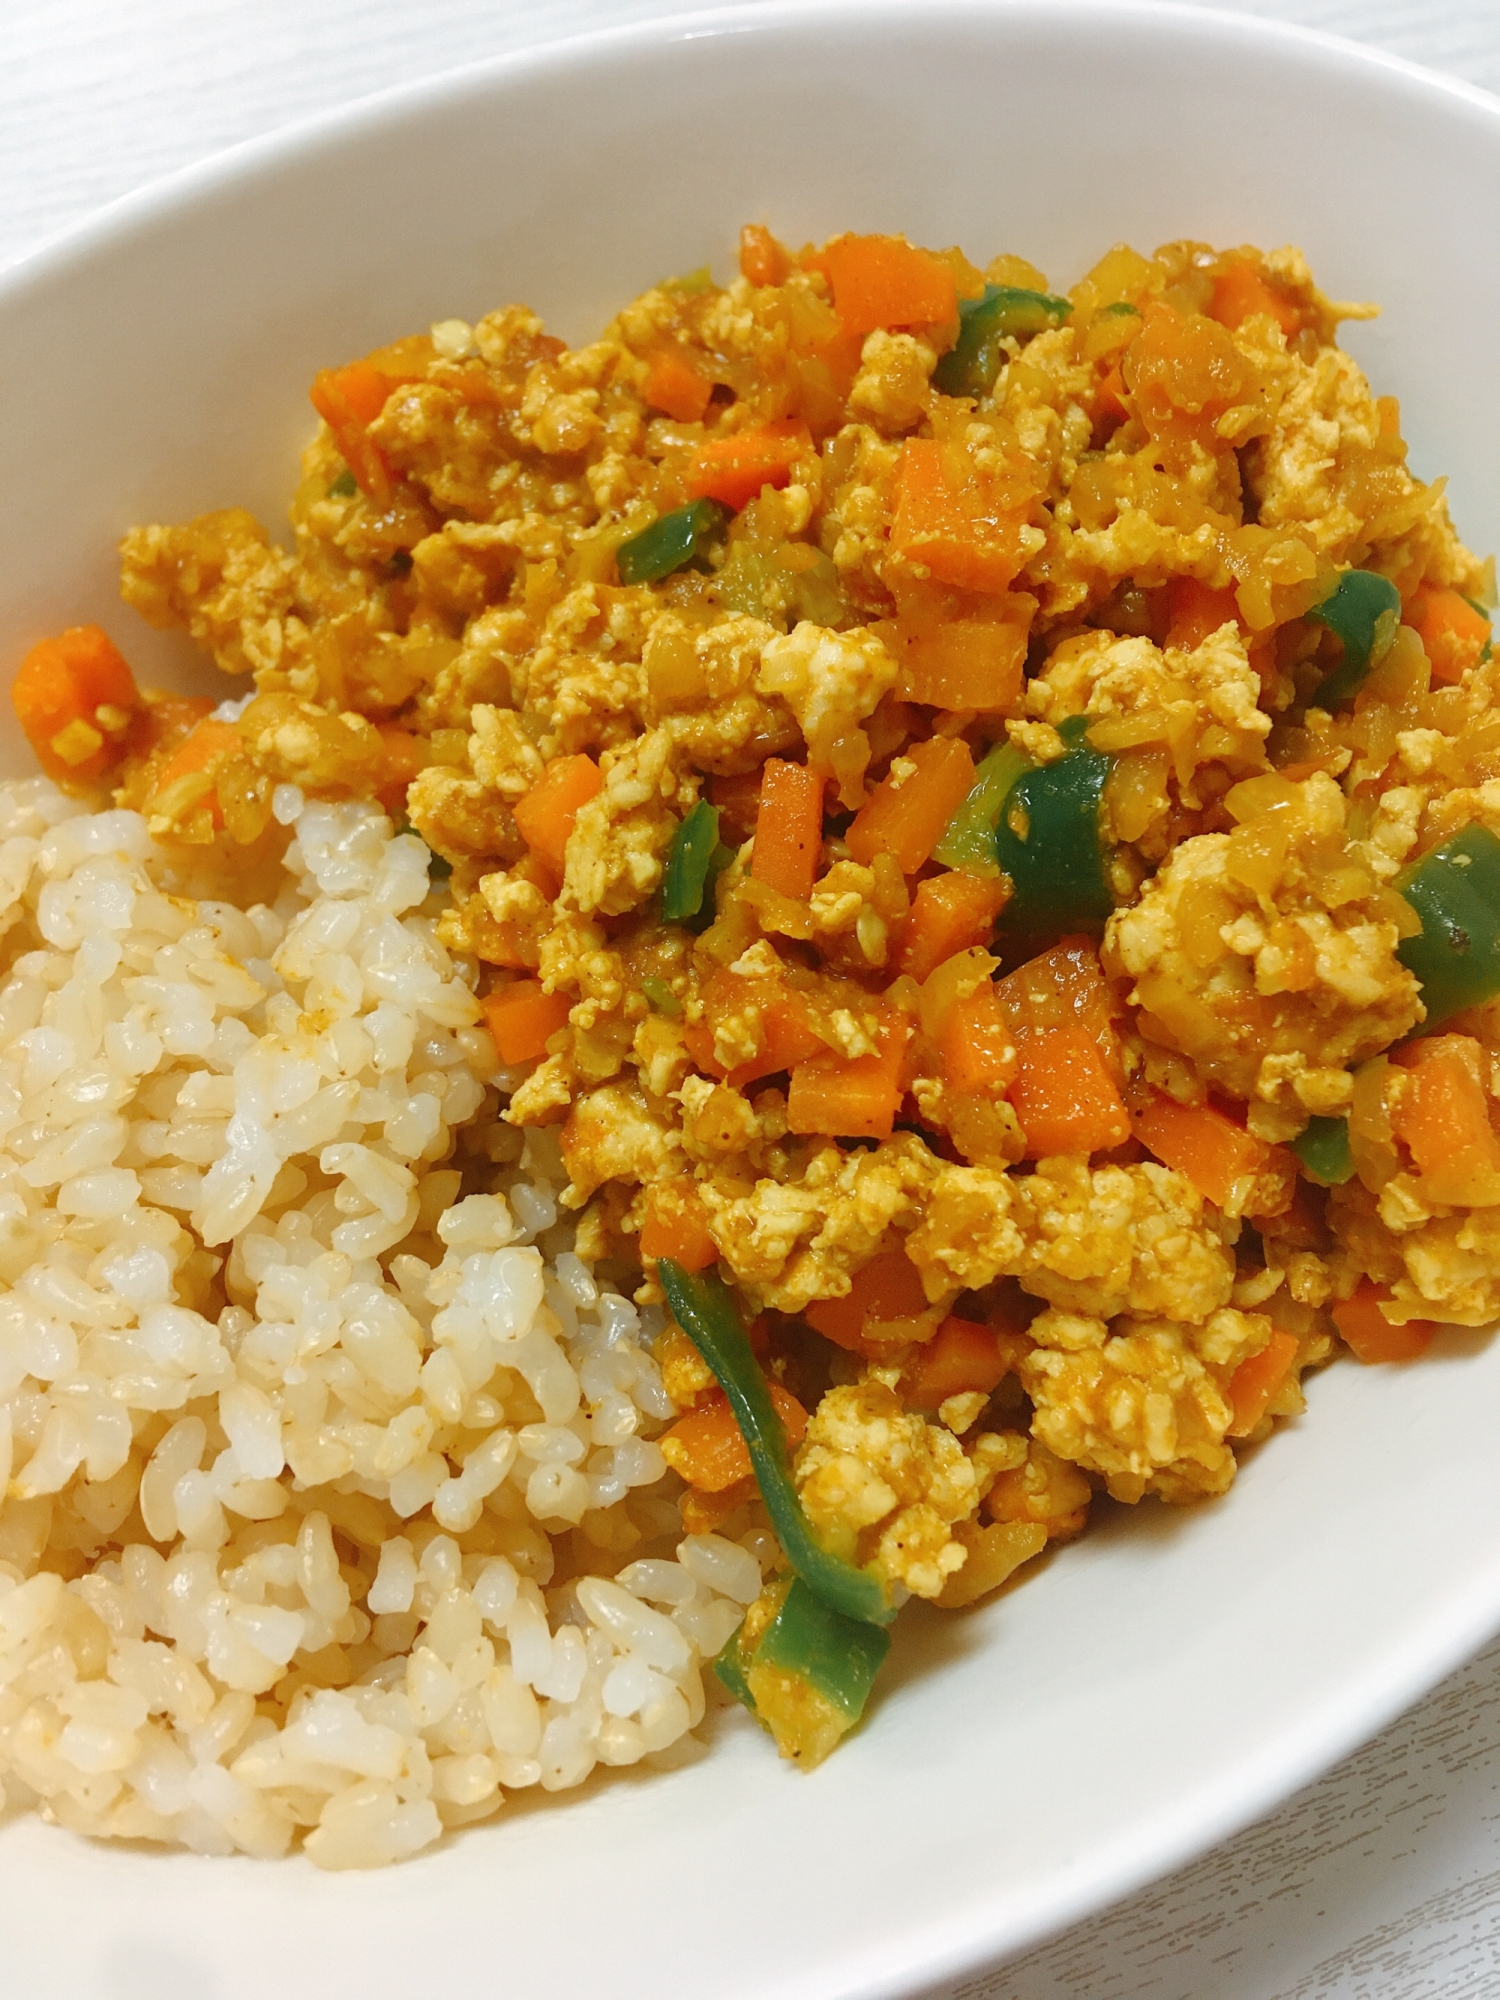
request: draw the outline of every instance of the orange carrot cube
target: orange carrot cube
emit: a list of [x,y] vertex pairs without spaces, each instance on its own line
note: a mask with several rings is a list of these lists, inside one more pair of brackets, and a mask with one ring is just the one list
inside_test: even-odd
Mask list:
[[493,991],[481,1004],[502,1062],[508,1066],[545,1055],[549,1038],[567,1024],[571,1003],[566,994],[545,992],[539,980],[521,979]]
[[1331,1307],[1330,1311],[1341,1337],[1360,1361],[1369,1364],[1413,1360],[1425,1353],[1437,1328],[1433,1322],[1413,1319],[1400,1326],[1392,1323],[1380,1308],[1391,1296],[1389,1288],[1362,1278],[1351,1297]]
[[896,506],[888,544],[893,555],[939,582],[987,595],[1007,592],[1025,557],[1025,532],[1032,492],[1020,476],[1010,483],[1016,488],[999,499],[979,493],[948,460],[944,445],[933,439],[909,439],[903,448],[898,474]]
[[791,261],[785,249],[764,225],[750,223],[742,227],[739,240],[739,263],[742,276],[755,286],[771,286],[783,284],[790,272]]
[[719,1253],[709,1227],[708,1212],[693,1182],[685,1177],[655,1184],[649,1193],[646,1218],[639,1233],[639,1250],[643,1259],[670,1258],[692,1273],[706,1269],[717,1261]]
[[1021,1058],[994,984],[987,979],[951,1004],[944,1017],[938,1045],[947,1089],[961,1096],[983,1095],[1005,1090],[1017,1076]]
[[1302,316],[1294,302],[1263,276],[1250,260],[1241,258],[1228,263],[1215,280],[1209,316],[1230,329],[1236,329],[1252,316],[1268,314],[1275,320],[1289,340],[1301,329]]
[[678,422],[699,422],[707,410],[714,385],[682,355],[673,350],[664,349],[657,352],[650,361],[643,397],[650,407],[659,410]]
[[895,1015],[886,1023],[878,1052],[851,1059],[829,1052],[797,1065],[790,1073],[787,1109],[788,1128],[792,1133],[852,1138],[882,1138],[890,1136],[902,1099],[901,1064],[912,1023],[906,1016]]
[[1435,681],[1451,685],[1461,681],[1465,672],[1480,661],[1491,640],[1492,622],[1464,597],[1454,590],[1425,586],[1417,591],[1402,620],[1416,630],[1429,660]]
[[566,850],[579,810],[602,790],[604,780],[598,766],[585,754],[555,758],[545,769],[542,776],[513,808],[516,825],[529,846],[559,879],[564,875]]
[[1008,898],[1008,886],[1003,880],[978,878],[958,871],[948,871],[920,882],[900,937],[897,971],[924,982],[937,966],[959,951],[985,944]]
[[804,1314],[810,1325],[834,1343],[855,1352],[865,1352],[867,1323],[892,1323],[916,1318],[927,1311],[927,1300],[919,1272],[900,1247],[880,1253],[853,1275],[850,1291],[842,1297],[813,1301]]
[[1230,1380],[1228,1394],[1233,1417],[1225,1435],[1236,1437],[1248,1436],[1261,1420],[1271,1399],[1286,1378],[1297,1353],[1298,1343],[1294,1336],[1274,1330],[1266,1347],[1241,1363]]
[[18,720],[44,772],[61,783],[79,783],[99,778],[121,754],[128,730],[137,719],[142,701],[129,666],[102,627],[89,625],[70,628],[33,646],[23,659],[12,685],[12,704]]
[[[720,1388],[709,1392],[658,1440],[666,1460],[697,1492],[721,1493],[751,1477],[752,1468],[748,1450],[726,1395]],[[767,1381],[771,1401],[783,1425],[788,1451],[795,1448],[807,1431],[807,1412],[779,1382]]]
[[904,1386],[913,1407],[934,1410],[951,1396],[972,1392],[991,1394],[1008,1371],[1011,1359],[993,1329],[953,1316],[944,1320],[933,1339],[921,1347],[906,1374]]
[[762,773],[751,872],[754,879],[797,901],[805,901],[811,896],[822,840],[823,778],[806,767],[772,758],[766,761]]
[[782,419],[761,427],[711,439],[698,449],[688,466],[685,480],[689,498],[711,498],[738,512],[766,487],[781,488],[790,483],[797,462],[812,451],[810,436],[802,424]]
[[891,854],[904,875],[912,874],[928,860],[942,833],[973,785],[974,766],[971,752],[961,738],[934,737],[917,744],[894,762],[890,772],[857,814],[845,837],[853,859],[868,866],[880,852]]
[[1158,1091],[1133,1120],[1134,1134],[1161,1163],[1182,1172],[1204,1198],[1222,1208],[1241,1208],[1248,1191],[1243,1183],[1268,1173],[1285,1151],[1265,1143],[1213,1104],[1185,1106]]
[[1085,1155],[1112,1150],[1130,1137],[1130,1121],[1095,1037],[1083,1026],[1065,1026],[1025,1035],[1019,1045],[1019,1070],[1008,1094],[1027,1137],[1027,1156],[1035,1159],[1057,1154]]
[[1456,1207],[1490,1206],[1500,1202],[1500,1144],[1490,1120],[1490,1099],[1484,1084],[1489,1060],[1473,1037],[1446,1034],[1413,1044],[1407,1076],[1392,1115],[1394,1132],[1410,1151],[1428,1199]]
[[835,308],[848,331],[862,335],[878,329],[936,324],[955,319],[958,310],[955,273],[943,259],[913,246],[900,237],[844,235],[827,243],[820,259],[833,288]]
[[904,699],[948,710],[970,710],[1007,715],[1019,712],[1028,640],[1024,625],[957,619],[911,638],[905,647],[895,691]]

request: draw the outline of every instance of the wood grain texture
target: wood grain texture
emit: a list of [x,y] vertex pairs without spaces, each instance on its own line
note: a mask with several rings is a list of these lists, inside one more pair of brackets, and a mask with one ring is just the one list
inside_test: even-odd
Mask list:
[[1269,1817],[1165,1882],[1005,1967],[942,1990],[942,2000],[1476,2000],[1500,1992],[1500,1644],[1494,1644],[1369,1744]]

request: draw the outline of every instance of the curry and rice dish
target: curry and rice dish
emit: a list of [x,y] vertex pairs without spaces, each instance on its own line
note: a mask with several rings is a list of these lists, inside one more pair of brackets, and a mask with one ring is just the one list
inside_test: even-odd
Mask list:
[[112,639],[88,626],[42,641],[18,665],[13,700],[45,775],[0,788],[0,1778],[6,1799],[87,1832],[358,1867],[405,1857],[526,1789],[690,1754],[711,1684],[811,1766],[861,1717],[900,1605],[970,1606],[1087,1524],[1092,1504],[1224,1495],[1240,1452],[1304,1409],[1302,1378],[1346,1348],[1366,1364],[1417,1358],[1438,1325],[1500,1318],[1500,710],[1489,636],[1495,571],[1456,540],[1441,492],[1408,471],[1398,415],[1334,341],[1339,318],[1295,250],[1114,249],[1064,297],[1031,265],[848,235],[796,254],[751,225],[732,285],[697,274],[652,289],[573,351],[521,306],[455,321],[318,375],[288,554],[239,509],[126,535],[125,603],[192,638],[239,686],[222,705],[141,690]]

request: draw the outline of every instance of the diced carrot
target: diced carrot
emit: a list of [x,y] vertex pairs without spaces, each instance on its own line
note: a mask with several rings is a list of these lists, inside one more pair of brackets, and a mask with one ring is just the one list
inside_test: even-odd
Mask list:
[[[690,1058],[703,1073],[726,1080],[736,1090],[767,1075],[789,1069],[826,1049],[827,1045],[812,1027],[810,1012],[801,995],[775,979],[752,979],[724,968],[717,970],[702,991],[703,1014],[683,1029]],[[751,1013],[759,1017],[760,1028],[758,1054],[727,1071],[715,1052],[716,1027],[725,1019],[742,1020]]]
[[713,1029],[706,1018],[683,1026],[683,1037],[690,1059],[701,1072],[717,1079],[724,1079],[729,1074],[716,1055]]
[[1116,358],[1099,383],[1095,398],[1095,417],[1107,419],[1123,420],[1128,414],[1124,399],[1127,392],[1120,360]]
[[1248,1192],[1245,1182],[1257,1180],[1276,1166],[1284,1150],[1263,1142],[1213,1104],[1186,1106],[1157,1091],[1147,1106],[1136,1113],[1132,1122],[1135,1135],[1162,1164],[1182,1172],[1204,1198],[1219,1207],[1242,1209]]
[[996,498],[976,492],[957,467],[949,467],[944,446],[934,439],[909,439],[903,447],[898,474],[896,505],[889,542],[891,553],[940,582],[981,593],[998,594],[1008,590],[1025,557],[1024,531],[1033,493],[1016,468],[1004,467],[1012,488]]
[[766,227],[752,223],[742,226],[739,239],[739,262],[742,276],[755,286],[771,286],[783,284],[790,272],[791,261],[785,249]]
[[1065,936],[1055,945],[1022,964],[997,983],[996,991],[1017,1037],[1047,1029],[1073,1025],[1083,1025],[1106,1052],[1107,1062],[1114,1063],[1114,1032],[1109,990],[1101,970],[1095,941],[1083,936]]
[[784,990],[761,1009],[762,1042],[758,1055],[730,1072],[727,1080],[737,1089],[766,1076],[793,1069],[823,1052],[827,1046],[814,1029],[805,1002],[794,992]]
[[1284,1332],[1273,1331],[1266,1347],[1242,1362],[1230,1380],[1227,1393],[1233,1415],[1226,1434],[1232,1437],[1247,1437],[1261,1420],[1271,1399],[1284,1381],[1298,1350],[1297,1338]]
[[70,628],[33,646],[22,660],[10,692],[15,713],[45,775],[66,784],[98,779],[120,755],[141,708],[141,698],[128,664],[105,632],[95,624]]
[[1041,1158],[1057,1154],[1089,1155],[1114,1149],[1130,1136],[1130,1120],[1095,1036],[1083,1025],[1045,1029],[1022,1037],[1019,1046],[1019,1069],[1008,1095],[1027,1138],[1027,1157]]
[[1445,1035],[1414,1044],[1409,1070],[1391,1117],[1394,1131],[1410,1152],[1419,1173],[1423,1195],[1433,1201],[1458,1207],[1491,1206],[1500,1203],[1500,1142],[1489,1119],[1489,1099],[1483,1080],[1489,1063],[1477,1040],[1467,1036]]
[[1362,1363],[1398,1362],[1419,1358],[1427,1349],[1436,1330],[1435,1322],[1420,1320],[1407,1321],[1404,1325],[1394,1325],[1380,1308],[1392,1296],[1388,1288],[1363,1277],[1351,1297],[1333,1305],[1330,1312],[1344,1342]]
[[1020,624],[957,619],[909,639],[903,653],[895,691],[904,699],[950,710],[971,710],[1009,715],[1019,711],[1028,641],[1026,629]]
[[935,1409],[950,1397],[968,1392],[991,1393],[1007,1373],[1010,1361],[993,1329],[952,1316],[944,1320],[933,1339],[921,1347],[902,1385],[913,1408]]
[[1491,640],[1492,622],[1455,590],[1423,586],[1405,610],[1403,622],[1415,628],[1429,659],[1435,680],[1448,684],[1458,683],[1468,669],[1478,663]]
[[1191,651],[1227,623],[1238,623],[1237,597],[1234,589],[1214,590],[1196,578],[1180,575],[1166,586],[1168,620],[1165,645]]
[[912,1023],[903,1015],[895,1015],[884,1024],[879,1051],[857,1058],[842,1057],[830,1052],[794,1066],[790,1074],[787,1108],[788,1129],[793,1133],[852,1138],[888,1138],[902,1099],[901,1066]]
[[779,489],[789,484],[798,460],[810,454],[812,447],[807,429],[792,420],[780,420],[760,427],[711,439],[697,450],[688,465],[685,484],[690,498],[712,498],[738,512],[768,486]]
[[879,1254],[853,1275],[850,1292],[839,1298],[813,1301],[806,1309],[805,1317],[812,1326],[826,1338],[851,1351],[865,1352],[867,1323],[890,1324],[916,1318],[928,1310],[921,1277],[903,1249],[897,1248]]
[[545,769],[542,776],[517,803],[513,812],[518,829],[530,847],[560,879],[564,875],[566,847],[579,810],[603,789],[603,778],[598,766],[588,755],[578,754],[554,759]]
[[571,1003],[564,993],[545,993],[539,980],[521,979],[497,989],[482,1001],[483,1010],[502,1062],[508,1066],[545,1055],[548,1038],[567,1024]]
[[943,259],[907,243],[902,237],[845,235],[826,243],[821,257],[833,288],[835,309],[850,332],[865,334],[877,329],[929,325],[953,320],[957,314],[957,284],[952,268]]
[[159,690],[151,690],[149,696],[143,696],[144,705],[139,718],[139,730],[131,732],[130,747],[144,753],[167,753],[181,743],[197,724],[211,713],[216,704],[208,698],[171,695]]
[[981,1095],[1005,1090],[1017,1076],[1020,1059],[1017,1046],[993,983],[987,979],[949,1006],[942,1024],[939,1047],[945,1085],[959,1095]]
[[1293,301],[1266,279],[1249,259],[1236,259],[1226,265],[1215,280],[1208,316],[1231,329],[1236,329],[1252,316],[1267,314],[1274,318],[1287,338],[1291,339],[1302,327],[1301,313]]
[[713,384],[676,350],[662,349],[651,357],[644,393],[646,404],[680,422],[696,422],[701,420],[711,399]]
[[896,971],[922,982],[953,953],[986,943],[996,921],[1008,898],[1008,886],[1003,879],[983,879],[957,871],[947,871],[919,883],[901,935]]
[[369,359],[353,361],[341,368],[320,370],[309,393],[315,409],[329,426],[336,444],[357,484],[367,496],[382,504],[390,498],[395,483],[389,460],[369,433],[369,427],[380,416],[393,390],[416,377],[389,373]]
[[894,762],[890,772],[857,814],[845,837],[853,859],[869,866],[880,852],[891,854],[904,875],[912,874],[927,861],[948,823],[973,786],[974,766],[971,752],[962,738],[934,737],[917,744]]
[[377,794],[380,803],[393,819],[405,815],[407,787],[424,766],[425,743],[411,731],[390,722],[376,725],[385,749],[388,775]]
[[812,892],[822,839],[823,779],[807,767],[772,758],[763,767],[751,870],[753,878],[793,900],[806,901]]
[[243,751],[243,740],[234,724],[209,715],[200,719],[156,771],[151,798],[176,815],[183,808],[167,796],[187,778],[203,775],[203,787],[185,804],[209,811],[215,829],[223,829],[223,813],[210,774],[227,758]]
[[671,1258],[691,1273],[706,1269],[718,1260],[718,1250],[709,1228],[707,1210],[692,1181],[684,1177],[655,1184],[649,1192],[646,1218],[639,1233],[639,1252],[644,1259]]
[[[710,1391],[658,1440],[667,1461],[697,1492],[721,1493],[752,1476],[752,1468],[748,1450],[728,1399],[721,1388]],[[787,1450],[795,1449],[805,1435],[808,1421],[805,1409],[779,1382],[767,1380],[770,1399],[784,1428]]]

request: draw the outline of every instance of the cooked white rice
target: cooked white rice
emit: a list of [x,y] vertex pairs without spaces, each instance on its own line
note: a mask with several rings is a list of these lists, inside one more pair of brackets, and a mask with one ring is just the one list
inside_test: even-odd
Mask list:
[[425,846],[369,807],[276,795],[277,818],[295,832],[274,904],[242,908],[191,890],[133,812],[86,813],[41,779],[0,787],[0,1777],[4,1797],[89,1833],[279,1856],[298,1839],[327,1868],[388,1863],[498,1809],[510,1789],[574,1787],[595,1767],[673,1755],[705,1710],[701,1671],[760,1589],[763,1545],[681,1535],[672,1479],[652,1438],[674,1414],[651,1356],[649,1315],[599,1283],[572,1249],[554,1141],[500,1122],[493,1049],[473,994],[474,970],[437,944]]

